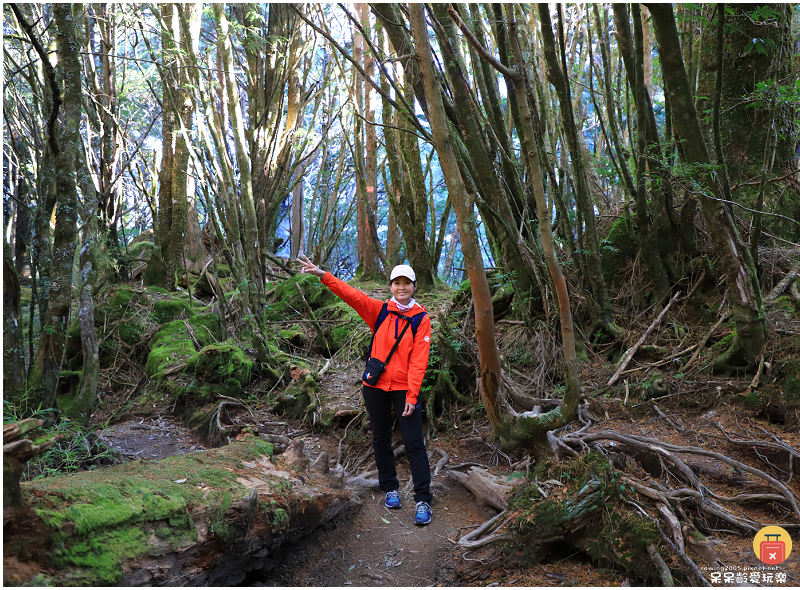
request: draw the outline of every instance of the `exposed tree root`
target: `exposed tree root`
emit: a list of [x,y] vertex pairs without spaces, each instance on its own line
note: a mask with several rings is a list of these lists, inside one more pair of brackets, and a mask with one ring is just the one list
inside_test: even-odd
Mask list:
[[[797,497],[783,482],[763,470],[717,452],[694,446],[682,446],[655,439],[611,431],[589,432],[586,425],[581,431],[549,436],[554,460],[537,468],[538,479],[529,479],[514,492],[507,483],[474,466],[468,474],[449,471],[448,478],[469,488],[478,498],[503,512],[459,540],[459,545],[472,549],[510,538],[529,560],[536,562],[544,557],[553,543],[568,543],[600,562],[612,563],[640,577],[651,576],[650,581],[670,586],[684,584],[710,586],[697,562],[713,567],[721,563],[716,553],[695,525],[710,533],[720,528],[718,522],[743,534],[753,535],[765,524],[749,517],[735,507],[755,503],[786,505],[800,521]],[[730,444],[786,454],[791,462],[800,452],[782,441],[738,438],[715,424]],[[727,496],[711,486],[720,480],[731,484],[772,488]],[[511,534],[497,532],[504,523],[511,523]],[[729,467],[730,471],[713,467],[717,462]],[[755,457],[768,462],[758,451]],[[796,527],[794,520],[784,526]]]

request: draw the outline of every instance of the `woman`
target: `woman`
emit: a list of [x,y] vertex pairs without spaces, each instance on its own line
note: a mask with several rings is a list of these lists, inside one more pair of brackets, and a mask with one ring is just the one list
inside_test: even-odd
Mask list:
[[370,362],[364,376],[374,384],[363,381],[362,391],[373,434],[373,445],[380,486],[386,493],[385,506],[392,509],[401,508],[395,462],[392,446],[393,421],[391,412],[394,407],[413,478],[416,506],[415,525],[427,525],[431,520],[430,468],[422,433],[422,413],[419,393],[427,366],[430,349],[431,323],[425,309],[414,300],[413,296],[417,286],[413,269],[407,265],[395,266],[390,275],[391,299],[385,302],[370,297],[316,266],[302,254],[298,261],[302,266],[301,272],[315,275],[336,295],[352,307],[369,326],[373,333],[370,356],[387,364],[376,381]]

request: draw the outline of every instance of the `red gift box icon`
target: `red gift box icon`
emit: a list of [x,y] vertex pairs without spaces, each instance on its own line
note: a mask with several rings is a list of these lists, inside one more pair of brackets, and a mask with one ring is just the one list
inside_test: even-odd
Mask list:
[[[766,534],[767,540],[760,543],[760,554],[759,558],[764,564],[775,565],[782,563],[786,558],[786,551],[785,542],[778,540],[781,535],[779,534]],[[771,537],[775,537],[775,540],[770,540]]]

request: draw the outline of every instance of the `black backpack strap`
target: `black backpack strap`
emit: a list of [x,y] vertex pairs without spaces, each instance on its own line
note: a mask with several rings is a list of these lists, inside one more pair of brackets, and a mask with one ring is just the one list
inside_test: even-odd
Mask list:
[[390,360],[398,346],[403,336],[408,329],[412,323],[411,318],[398,314],[402,318],[409,320],[404,327],[399,336],[395,342],[387,358],[383,361],[384,365],[388,365]]
[[413,337],[416,337],[417,331],[422,320],[425,315],[428,313],[424,311],[421,313],[417,314],[411,318],[411,325]]
[[379,327],[388,315],[388,302],[384,302],[382,306],[373,329],[371,340],[369,348],[369,356],[371,359],[375,334],[376,334]]

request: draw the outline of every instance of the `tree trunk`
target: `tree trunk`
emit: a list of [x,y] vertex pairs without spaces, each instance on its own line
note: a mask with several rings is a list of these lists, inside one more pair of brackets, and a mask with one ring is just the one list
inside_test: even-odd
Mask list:
[[13,406],[18,406],[22,400],[26,388],[25,355],[22,328],[23,319],[21,313],[21,291],[17,273],[13,263],[11,247],[4,238],[3,243],[3,391],[4,399],[10,402]]
[[648,4],[654,23],[664,77],[673,111],[674,122],[687,163],[700,165],[696,177],[703,190],[699,191],[700,206],[724,273],[734,314],[736,329],[734,342],[731,347],[714,365],[715,371],[730,372],[739,367],[752,368],[765,342],[765,314],[761,299],[760,288],[750,254],[742,242],[727,208],[719,200],[721,192],[712,170],[712,165],[694,106],[679,45],[677,27],[671,5]]
[[69,419],[84,427],[89,424],[92,412],[96,405],[100,370],[99,353],[99,341],[95,323],[94,302],[93,295],[96,291],[100,275],[105,273],[98,264],[98,259],[104,250],[105,244],[99,229],[102,218],[99,212],[102,200],[94,184],[83,152],[79,152],[77,163],[77,184],[81,191],[84,205],[82,213],[83,229],[82,245],[80,250],[78,283],[79,287],[78,316],[80,332],[83,364],[77,392],[71,404],[67,406],[65,413]]
[[[658,233],[651,220],[648,204],[648,192],[646,180],[649,171],[663,172],[659,163],[661,156],[656,129],[655,119],[644,73],[644,47],[642,21],[638,5],[633,7],[634,29],[632,34],[626,5],[613,5],[618,44],[625,62],[628,82],[633,91],[636,114],[637,147],[636,152],[636,187],[634,195],[636,206],[635,218],[639,240],[639,249],[644,259],[651,278],[655,282],[656,301],[661,301],[670,291],[670,281],[663,262],[658,254],[673,251],[670,247],[661,248]],[[658,175],[660,182],[650,182],[656,192],[664,194],[668,180],[663,173]],[[660,210],[657,195],[653,195],[652,204],[655,218]],[[664,246],[672,246],[669,242]]]
[[[536,290],[535,273],[523,256],[520,245],[519,227],[527,225],[525,219],[524,202],[512,203],[500,180],[500,175],[486,149],[487,140],[478,122],[469,96],[467,82],[463,73],[463,59],[445,4],[434,4],[434,14],[441,25],[438,29],[438,41],[444,57],[444,63],[462,138],[468,154],[475,181],[483,200],[478,204],[482,219],[500,247],[502,265],[515,274],[516,287],[521,301],[530,300]],[[526,244],[535,252],[539,247],[532,239]]]
[[249,156],[247,152],[245,129],[238,87],[234,73],[235,68],[229,31],[229,26],[224,4],[214,4],[213,6],[218,28],[218,49],[222,55],[222,64],[225,77],[230,119],[232,125],[236,156],[240,177],[240,198],[244,220],[244,251],[248,273],[248,288],[250,300],[256,307],[255,312],[260,316],[264,284],[260,262],[260,248],[268,246],[259,243],[259,229],[257,223]]
[[[575,118],[573,113],[567,72],[563,71],[558,59],[556,40],[554,36],[550,16],[549,4],[537,4],[541,27],[544,51],[549,76],[558,97],[565,138],[568,146],[574,172],[576,199],[585,227],[585,237],[583,246],[585,250],[585,276],[592,299],[593,333],[603,328],[614,336],[618,331],[612,320],[608,290],[603,278],[600,257],[600,246],[595,223],[594,208],[589,190],[584,159],[578,140]],[[559,31],[559,41],[563,42],[562,35]]]
[[57,32],[57,44],[63,89],[62,126],[57,135],[58,148],[55,156],[56,192],[58,203],[55,228],[53,235],[52,266],[50,278],[50,298],[31,379],[30,403],[32,407],[52,408],[56,406],[56,388],[63,359],[69,321],[75,250],[77,246],[78,201],[76,183],[76,167],[77,153],[81,146],[80,129],[82,87],[81,63],[76,36],[76,28],[78,21],[71,13],[73,6],[78,14],[82,14],[83,4],[55,4],[53,8]]
[[461,244],[474,301],[476,331],[480,360],[480,374],[478,388],[490,421],[494,428],[500,428],[502,423],[497,396],[500,382],[501,368],[496,342],[491,294],[483,265],[473,210],[473,204],[468,198],[448,131],[447,120],[439,86],[436,79],[433,67],[434,60],[428,38],[423,5],[410,3],[409,8],[412,34],[414,38],[428,104],[430,120],[435,145],[446,184],[452,200],[461,235]]
[[[123,182],[113,183],[119,171],[119,163],[121,152],[119,141],[120,135],[117,124],[118,109],[116,86],[116,50],[115,7],[114,3],[105,3],[97,6],[100,10],[99,16],[96,20],[100,33],[102,73],[102,90],[97,99],[102,108],[98,109],[100,122],[99,139],[100,146],[99,163],[100,174],[99,179],[100,193],[99,210],[106,238],[105,250],[110,258],[111,264],[106,264],[103,273],[110,278],[120,279],[127,276],[118,234],[117,223],[121,215],[120,207],[122,207],[121,193]],[[105,258],[101,256],[96,262]]]

